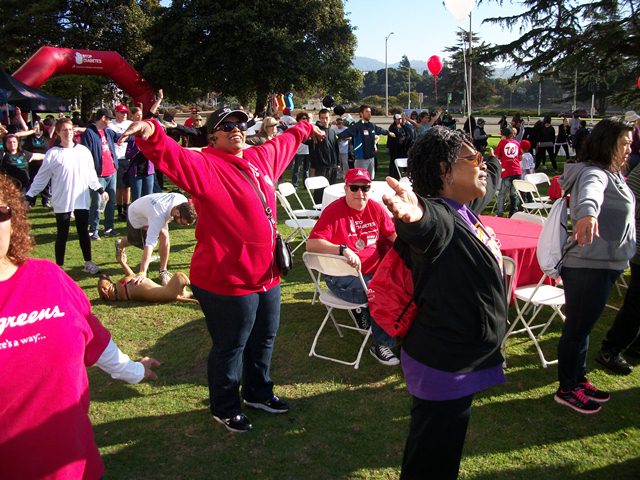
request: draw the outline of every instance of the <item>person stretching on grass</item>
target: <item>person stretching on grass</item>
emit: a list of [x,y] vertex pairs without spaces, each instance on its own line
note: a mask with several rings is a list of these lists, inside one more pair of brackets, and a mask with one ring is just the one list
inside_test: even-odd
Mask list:
[[106,301],[130,301],[165,302],[180,301],[198,303],[197,299],[191,298],[193,294],[187,288],[190,284],[188,277],[182,272],[177,272],[171,278],[166,285],[160,285],[149,279],[144,277],[137,276],[128,265],[125,251],[121,249],[118,253],[118,260],[124,271],[125,276],[116,282],[112,282],[111,278],[107,275],[101,275],[97,285],[99,296]]

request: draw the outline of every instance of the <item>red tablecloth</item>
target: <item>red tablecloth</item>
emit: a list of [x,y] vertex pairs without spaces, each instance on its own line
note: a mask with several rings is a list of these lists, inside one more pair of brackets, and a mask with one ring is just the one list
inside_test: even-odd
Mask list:
[[528,222],[506,218],[502,218],[491,216],[481,216],[480,218],[484,225],[491,227],[495,231],[497,239],[500,241],[500,250],[504,256],[508,256],[514,259],[516,264],[516,269],[514,277],[514,286],[519,286],[535,284],[539,281],[543,274],[539,266],[536,255],[538,239],[542,230],[542,226]]

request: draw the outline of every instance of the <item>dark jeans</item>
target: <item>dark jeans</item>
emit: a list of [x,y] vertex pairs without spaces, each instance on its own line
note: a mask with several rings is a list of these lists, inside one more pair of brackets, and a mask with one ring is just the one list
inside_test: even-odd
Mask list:
[[296,154],[294,158],[294,162],[292,172],[292,183],[294,187],[298,188],[299,180],[299,171],[301,164],[303,171],[303,183],[309,175],[310,163],[310,155],[306,155]]
[[435,401],[423,400],[413,397],[413,405],[411,411],[410,431],[406,442],[402,464],[401,480],[421,480],[425,479],[442,480],[455,480],[458,476],[459,467],[469,419],[473,395],[458,399],[443,401]]
[[[335,276],[325,275],[325,282],[330,291],[342,300],[353,303],[367,303],[367,296],[363,289],[358,277],[352,276]],[[371,326],[372,334],[375,344],[385,346],[391,348],[395,347],[397,343],[395,339],[387,334],[375,321],[371,321]],[[362,275],[367,286],[372,279],[372,275]],[[366,310],[365,315],[370,315],[368,309],[362,309]]]
[[208,359],[208,381],[212,414],[222,418],[229,418],[241,413],[239,386],[242,381],[242,397],[249,402],[265,402],[273,396],[273,383],[270,378],[270,367],[274,343],[280,317],[280,285],[268,291],[241,296],[224,296],[215,294],[192,285],[192,289],[204,313],[207,326],[212,342],[212,346]]
[[602,349],[618,353],[624,350],[632,344],[640,332],[640,264],[630,263],[631,277],[623,304],[618,313],[602,344]]
[[[64,260],[71,218],[71,212],[55,214],[57,229],[55,244],[55,253],[57,265],[61,266],[64,264]],[[83,209],[75,209],[74,213],[76,229],[80,245],[83,255],[84,261],[91,261],[91,243],[88,231],[89,210]]]
[[540,165],[540,164],[545,165],[546,157],[546,153],[548,153],[554,170],[557,170],[556,157],[554,147],[538,147],[536,150],[535,165],[536,171]]
[[589,335],[604,309],[612,287],[621,272],[617,270],[563,267],[561,273],[564,285],[566,318],[558,347],[558,376],[561,389],[566,390],[575,388],[580,381],[586,376],[586,359],[589,343]]
[[131,202],[132,202],[143,196],[154,193],[155,176],[154,174],[146,175],[139,175],[135,176],[129,173],[129,183],[131,190]]

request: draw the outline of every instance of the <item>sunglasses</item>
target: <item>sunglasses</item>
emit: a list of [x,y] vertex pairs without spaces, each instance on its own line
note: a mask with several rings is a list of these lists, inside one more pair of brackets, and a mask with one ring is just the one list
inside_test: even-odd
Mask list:
[[478,167],[484,163],[484,159],[483,155],[479,152],[476,151],[472,156],[464,157],[459,157],[459,159],[471,162],[473,163],[475,167]]
[[238,122],[227,121],[220,123],[216,128],[216,130],[220,130],[224,132],[230,132],[236,128],[237,128],[241,131],[246,131],[248,127],[246,122]]
[[350,191],[355,193],[359,190],[360,190],[365,193],[369,191],[371,187],[370,183],[365,185],[350,185],[348,186]]
[[12,210],[10,206],[0,206],[0,222],[4,222],[12,218]]

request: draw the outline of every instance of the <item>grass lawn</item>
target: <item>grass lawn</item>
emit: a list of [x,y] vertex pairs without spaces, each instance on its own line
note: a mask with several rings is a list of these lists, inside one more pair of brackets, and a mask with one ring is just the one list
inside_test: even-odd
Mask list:
[[[255,430],[243,435],[229,433],[209,417],[206,372],[209,339],[200,309],[192,304],[109,304],[97,299],[96,278],[83,273],[79,246],[75,234],[70,234],[65,268],[91,299],[95,312],[110,330],[122,350],[135,358],[148,354],[160,360],[159,381],[132,386],[113,380],[98,369],[90,369],[92,405],[91,413],[96,439],[107,467],[106,479],[397,479],[408,427],[410,402],[400,369],[381,366],[366,352],[358,370],[307,356],[311,342],[326,310],[320,305],[311,306],[312,284],[297,252],[294,269],[282,283],[282,316],[271,370],[278,394],[290,402],[292,409],[288,415],[272,415],[259,411],[247,411]],[[595,384],[612,392],[612,399],[598,415],[583,416],[555,403],[551,397],[556,387],[556,366],[542,369],[532,344],[521,337],[512,337],[507,346],[508,360],[507,383],[480,393],[475,399],[459,478],[479,480],[510,479],[637,479],[640,471],[640,380],[637,371],[625,378],[603,372],[593,358],[616,312],[607,309],[593,332],[589,357],[590,377]],[[32,210],[37,257],[54,258],[55,221],[51,211],[38,206]],[[193,228],[171,227],[170,270],[187,272],[194,247]],[[94,260],[105,272],[117,277],[121,274],[114,258],[113,240],[92,242]],[[347,335],[340,340],[329,327],[320,348],[355,354],[356,339]],[[561,325],[556,323],[540,342],[550,358],[554,358]],[[129,263],[137,268],[141,251],[128,248]],[[388,157],[383,146],[379,171],[387,172]],[[621,300],[614,289],[610,303],[619,305]],[[151,263],[150,277],[157,276],[158,263]],[[122,233],[126,225],[117,223]]]

